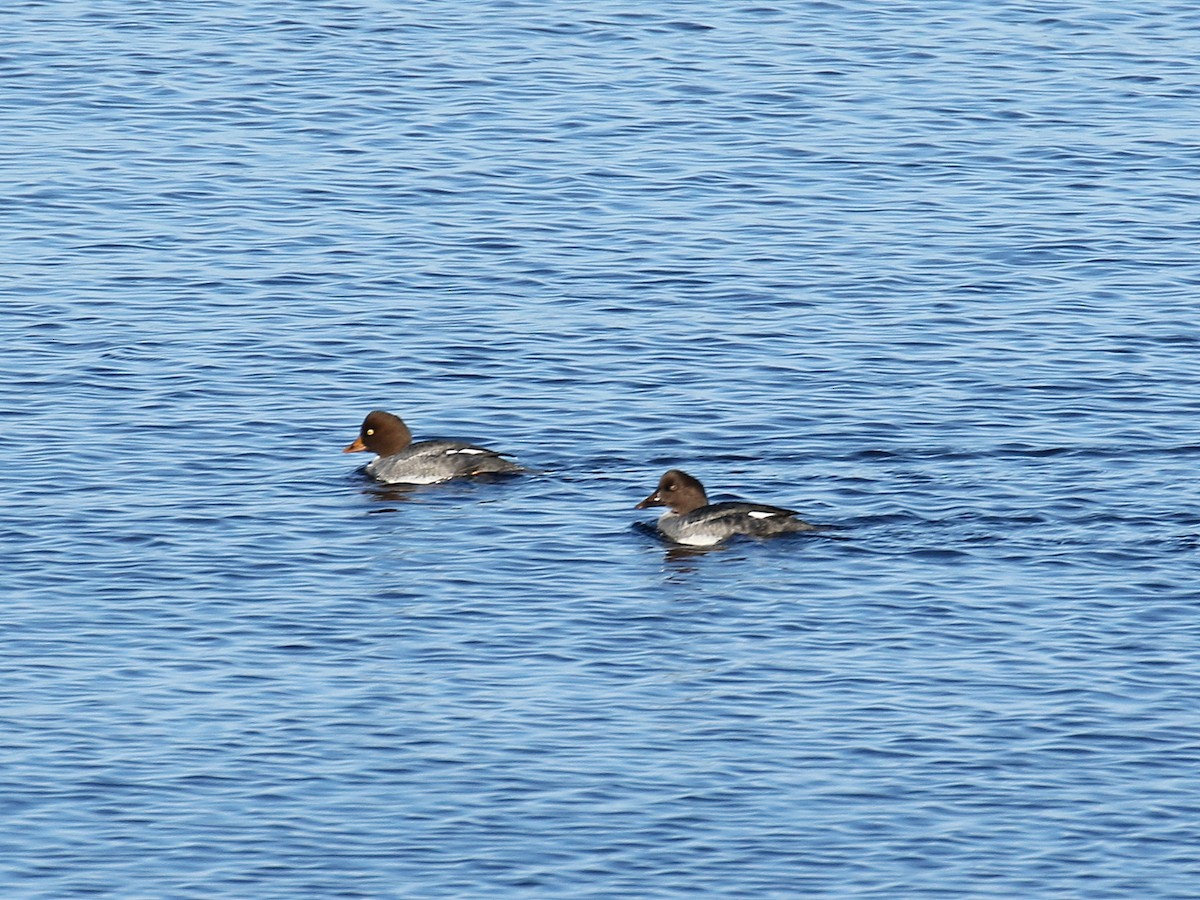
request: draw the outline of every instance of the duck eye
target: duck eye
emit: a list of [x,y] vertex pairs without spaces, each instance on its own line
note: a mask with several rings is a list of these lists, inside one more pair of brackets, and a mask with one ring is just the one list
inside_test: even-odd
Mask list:
[[668,491],[673,491],[677,490],[678,485],[672,484],[668,486]]
[[367,429],[366,431],[366,435],[369,436],[373,436],[374,432],[374,429]]

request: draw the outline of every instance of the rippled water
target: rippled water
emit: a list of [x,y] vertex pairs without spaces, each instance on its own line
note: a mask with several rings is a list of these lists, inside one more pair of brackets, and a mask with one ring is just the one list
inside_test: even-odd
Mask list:
[[[1200,883],[1199,360],[1200,14],[1188,4],[786,4],[503,2],[55,2],[10,3],[2,17],[5,352],[0,356],[3,534],[0,696],[0,887],[5,897],[1195,897]],[[699,475],[716,499],[740,496],[788,506],[839,530],[682,555],[632,527],[651,516],[631,508],[674,465]],[[402,413],[419,437],[460,436],[516,453],[537,475],[404,491],[372,487],[340,452],[375,406]]]

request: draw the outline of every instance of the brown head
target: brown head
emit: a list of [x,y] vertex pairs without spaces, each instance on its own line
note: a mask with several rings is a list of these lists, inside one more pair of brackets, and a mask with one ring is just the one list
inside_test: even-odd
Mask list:
[[708,504],[706,493],[700,481],[683,471],[674,469],[666,472],[662,477],[655,492],[638,504],[635,508],[642,509],[655,506],[665,506],[677,514],[685,514]]
[[370,450],[380,456],[387,456],[401,451],[412,443],[411,431],[399,417],[384,411],[377,410],[369,413],[363,421],[359,435],[352,443],[345,447],[343,452],[349,453]]

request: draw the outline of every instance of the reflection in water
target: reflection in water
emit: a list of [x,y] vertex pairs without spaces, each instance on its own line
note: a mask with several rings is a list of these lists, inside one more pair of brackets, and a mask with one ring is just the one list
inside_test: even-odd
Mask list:
[[408,502],[421,495],[433,492],[457,492],[461,494],[469,492],[482,485],[505,483],[514,479],[517,473],[509,474],[483,474],[467,478],[459,478],[432,484],[380,483],[366,475],[364,469],[360,467],[355,474],[363,482],[361,493],[375,502]]
[[414,494],[424,486],[400,484],[390,484],[384,485],[373,483],[362,488],[363,494],[375,502],[398,502],[411,500]]
[[729,550],[727,546],[721,544],[704,547],[696,547],[680,545],[674,545],[667,548],[664,554],[664,559],[671,562],[677,563],[690,561],[710,553]]
[[710,553],[727,549],[726,544],[719,544],[708,546],[692,546],[673,543],[662,534],[653,524],[642,521],[632,523],[633,530],[652,538],[657,542],[665,546],[664,560],[675,563],[685,562]]
[[[729,549],[730,541],[706,546],[696,546],[673,543],[660,532],[653,524],[642,521],[632,523],[633,529],[666,545],[664,559],[674,562],[687,561],[706,554]],[[763,542],[768,540],[772,543],[796,543],[816,537],[821,537],[833,540],[849,540],[847,536],[837,533],[843,530],[842,526],[830,525],[822,525],[811,531],[775,536],[769,539],[757,538],[739,535],[731,537],[730,542],[739,542],[747,540]]]

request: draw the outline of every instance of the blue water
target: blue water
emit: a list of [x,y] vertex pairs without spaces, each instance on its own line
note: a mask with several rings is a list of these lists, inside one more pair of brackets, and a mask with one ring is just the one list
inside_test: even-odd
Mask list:
[[[3,349],[0,355],[0,894],[6,897],[1193,898],[1200,895],[1200,65],[1200,14],[1191,3],[702,3],[56,0],[10,3],[0,15]],[[714,499],[741,497],[787,506],[838,531],[679,554],[632,526],[652,517],[631,507],[676,465],[702,478]],[[515,453],[536,475],[402,491],[373,488],[340,451],[375,407],[403,414],[418,437],[459,436]]]

